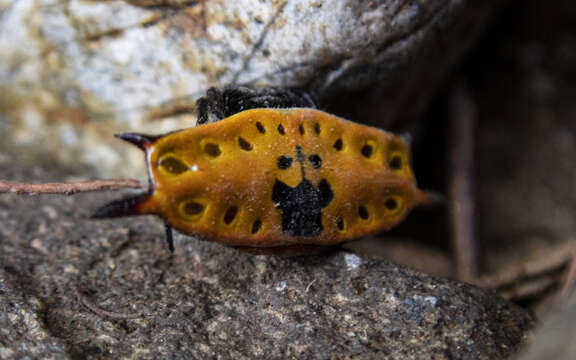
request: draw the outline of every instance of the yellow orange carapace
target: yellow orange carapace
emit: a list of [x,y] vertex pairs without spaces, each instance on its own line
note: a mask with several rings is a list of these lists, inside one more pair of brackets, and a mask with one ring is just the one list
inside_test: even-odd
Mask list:
[[145,151],[150,179],[150,190],[145,194],[111,203],[98,211],[96,217],[154,214],[162,218],[179,232],[232,246],[254,248],[269,248],[305,245],[329,246],[356,239],[378,231],[388,229],[399,223],[415,205],[426,201],[426,194],[418,189],[410,164],[409,145],[400,137],[384,131],[345,120],[319,110],[304,108],[276,109],[263,108],[243,111],[222,120],[158,136],[123,134],[117,136],[137,145]]

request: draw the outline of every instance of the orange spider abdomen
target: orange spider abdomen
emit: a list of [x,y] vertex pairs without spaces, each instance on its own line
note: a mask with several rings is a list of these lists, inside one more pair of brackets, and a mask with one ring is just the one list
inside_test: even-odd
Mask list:
[[232,246],[253,247],[276,247],[298,245],[334,245],[394,226],[404,218],[411,208],[424,200],[425,194],[418,189],[410,165],[409,146],[402,138],[378,129],[354,123],[318,110],[305,108],[277,109],[262,108],[244,111],[219,121],[153,138],[141,147],[146,151],[152,188],[149,194],[132,201],[126,208],[126,215],[153,214],[161,217],[180,232]]

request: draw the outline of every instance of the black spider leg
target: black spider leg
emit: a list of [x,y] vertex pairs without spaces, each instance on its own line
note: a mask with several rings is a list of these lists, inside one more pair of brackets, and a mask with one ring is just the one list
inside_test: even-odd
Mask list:
[[215,122],[246,109],[245,102],[251,98],[257,96],[257,93],[252,89],[244,87],[239,87],[230,85],[222,89],[216,88],[209,88],[205,96],[197,100],[197,110],[198,118],[197,123],[200,124]]
[[168,247],[171,253],[175,252],[174,251],[173,231],[173,229],[171,225],[167,222],[164,223],[165,227],[165,231]]
[[265,87],[257,91],[247,87],[233,85],[229,85],[222,89],[214,88],[210,88],[207,92],[205,96],[197,100],[196,106],[198,119],[196,123],[201,124],[215,122],[245,110],[259,108],[292,108],[296,107],[313,108],[318,108],[312,96],[303,90],[294,88]]
[[225,99],[223,93],[220,89],[214,87],[209,89],[204,96],[198,99],[196,103],[197,117],[197,124],[202,124],[217,121],[225,117],[226,109]]
[[317,108],[317,104],[311,95],[302,89],[295,88],[263,87],[260,91],[256,92],[252,98],[248,99],[247,106],[270,108],[292,108],[296,107]]

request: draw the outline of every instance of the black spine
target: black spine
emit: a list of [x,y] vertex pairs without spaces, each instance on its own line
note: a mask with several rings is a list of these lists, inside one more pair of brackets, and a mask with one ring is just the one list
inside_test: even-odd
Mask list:
[[172,226],[167,222],[165,222],[165,226],[166,238],[169,250],[173,253],[174,251],[174,246],[173,235]]
[[138,208],[139,204],[145,201],[149,198],[150,194],[149,192],[128,197],[113,201],[107,204],[100,208],[93,214],[91,216],[92,219],[96,219],[111,218],[128,216],[141,215]]

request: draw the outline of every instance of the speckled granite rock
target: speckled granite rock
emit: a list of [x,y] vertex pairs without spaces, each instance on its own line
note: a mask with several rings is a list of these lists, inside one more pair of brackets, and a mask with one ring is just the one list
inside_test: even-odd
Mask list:
[[45,306],[39,299],[13,286],[19,280],[11,277],[1,268],[0,273],[0,359],[22,359],[26,356],[33,359],[46,358],[59,359],[66,358],[65,342],[52,335],[44,322]]
[[[1,325],[7,337],[0,338],[2,358],[20,358],[24,355],[81,358],[109,358],[132,357],[143,359],[169,358],[302,359],[353,358],[426,359],[499,359],[512,354],[533,322],[530,314],[491,293],[465,284],[434,278],[385,261],[365,258],[346,252],[336,252],[323,256],[290,258],[255,256],[189,238],[177,237],[174,257],[166,250],[160,222],[147,218],[95,222],[85,218],[97,206],[112,196],[93,194],[70,197],[32,197],[0,196],[0,289]],[[0,172],[18,178],[51,180],[64,175],[17,167],[4,160]],[[89,302],[102,309],[124,314],[142,314],[135,318],[93,313],[82,302]]]
[[455,63],[481,32],[491,14],[507,0],[474,1],[470,0],[389,0],[367,1],[313,0],[272,1],[246,0],[231,1],[141,0],[119,1],[0,0],[0,135],[5,149],[34,150],[34,154],[49,153],[68,164],[89,164],[103,172],[130,173],[136,168],[143,169],[134,152],[129,152],[112,140],[112,133],[125,131],[162,132],[194,125],[193,101],[210,86],[231,83],[304,87],[316,93],[329,110],[353,120],[398,128],[398,122],[415,117],[424,110],[429,100]]

